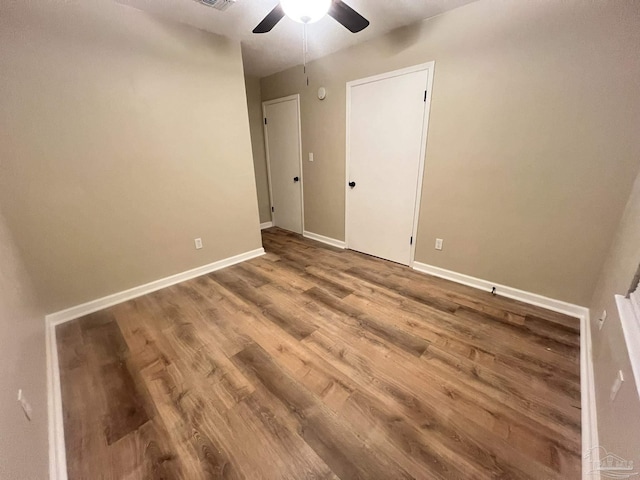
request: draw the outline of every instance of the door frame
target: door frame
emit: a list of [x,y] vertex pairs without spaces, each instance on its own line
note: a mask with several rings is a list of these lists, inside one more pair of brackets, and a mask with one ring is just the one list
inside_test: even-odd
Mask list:
[[418,177],[416,188],[416,202],[414,207],[413,230],[413,242],[411,246],[409,266],[413,267],[415,259],[415,252],[417,241],[417,232],[423,183],[429,119],[434,76],[435,60],[425,63],[364,78],[347,82],[346,87],[346,134],[345,179],[345,240],[346,248],[349,248],[348,219],[349,191],[350,187],[348,185],[349,179],[350,156],[351,96],[351,89],[356,86],[417,72],[427,70],[427,79],[425,104],[421,142]]
[[301,213],[301,226],[302,230],[301,234],[305,232],[304,215],[304,180],[302,154],[301,120],[300,105],[300,94],[292,95],[262,102],[263,130],[267,168],[267,177],[269,194],[271,222],[276,227],[276,212],[274,211],[271,168],[271,163],[269,154],[268,135],[268,123],[266,115],[266,107],[271,105],[288,101],[295,100],[296,104],[298,129],[298,152],[300,172],[300,191]]

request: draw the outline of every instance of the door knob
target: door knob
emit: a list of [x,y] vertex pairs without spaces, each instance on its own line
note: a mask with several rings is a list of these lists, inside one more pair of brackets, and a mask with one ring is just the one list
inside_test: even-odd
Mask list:
[[357,184],[353,181],[351,181],[348,183],[349,187],[354,188],[356,185]]
[[299,181],[299,177],[297,176],[293,178],[294,183],[295,182],[298,182]]

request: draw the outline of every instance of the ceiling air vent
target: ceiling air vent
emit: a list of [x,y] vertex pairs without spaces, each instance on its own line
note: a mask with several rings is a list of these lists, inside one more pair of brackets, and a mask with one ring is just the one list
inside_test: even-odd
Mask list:
[[226,10],[236,2],[236,0],[200,0],[201,3],[210,7],[212,7],[218,10],[222,11]]

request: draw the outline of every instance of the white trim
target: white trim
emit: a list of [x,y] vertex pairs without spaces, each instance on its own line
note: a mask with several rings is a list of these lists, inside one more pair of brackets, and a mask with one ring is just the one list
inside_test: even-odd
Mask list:
[[265,254],[263,247],[253,250],[170,276],[139,286],[94,300],[57,312],[47,315],[45,320],[50,324],[57,325],[106,308],[178,283],[248,260]]
[[537,294],[521,290],[485,280],[419,262],[414,262],[413,268],[417,271],[449,280],[475,288],[490,292],[494,286],[498,295],[517,300],[560,313],[579,318],[588,317],[589,311],[587,308],[577,305],[550,298]]
[[303,233],[305,229],[304,200],[304,170],[302,150],[302,142],[301,119],[301,113],[300,96],[299,93],[296,97],[297,103],[298,125],[298,141],[299,158],[300,180],[301,216],[301,227]]
[[59,364],[55,330],[55,326],[45,318],[46,357],[47,363],[47,395],[48,417],[49,465],[49,476],[50,480],[67,480],[66,454],[64,432],[60,379],[59,374]]
[[295,94],[289,96],[262,102],[264,142],[265,142],[265,152],[267,167],[267,178],[269,190],[270,203],[272,222],[272,226],[277,226],[277,218],[274,209],[271,168],[269,152],[268,135],[268,119],[265,123],[266,115],[266,106],[293,100],[296,100],[298,127],[298,143],[300,179],[301,224],[301,229],[304,233],[304,177],[303,170],[302,147],[301,122],[300,94]]
[[427,92],[425,102],[425,107],[423,121],[423,133],[421,141],[421,145],[419,169],[416,190],[416,198],[414,210],[413,238],[414,240],[411,245],[410,262],[409,266],[413,266],[415,259],[415,252],[416,248],[420,206],[424,180],[426,149],[428,138],[428,131],[433,84],[435,61],[431,61],[425,65],[428,70]]
[[265,222],[260,224],[260,229],[263,230],[269,228],[270,228],[273,226],[273,222],[271,221],[267,222]]
[[[587,308],[488,281],[419,262],[414,262],[413,269],[420,272],[489,292],[495,287],[497,294],[509,298],[571,316],[576,317],[580,320],[580,364],[581,398],[582,464],[583,477],[592,480],[600,480],[599,472],[594,472],[587,477],[585,472],[590,472],[599,460],[597,416],[593,364],[591,332],[589,320],[589,312]],[[587,459],[587,453],[591,453],[591,457]]]
[[581,390],[581,419],[582,463],[583,478],[591,480],[600,480],[600,472],[593,467],[599,465],[600,458],[595,392],[592,349],[591,328],[587,311],[587,315],[580,318],[580,368]]
[[615,295],[615,299],[617,306],[630,361],[639,397],[640,395],[640,301],[638,289],[635,292],[631,293],[629,298],[619,295]]
[[303,234],[304,237],[320,242],[339,248],[345,249],[346,245],[344,241],[339,240],[328,237],[318,234],[312,232],[304,231]]
[[[346,86],[346,140],[345,165],[345,248],[348,248],[348,215],[349,183],[350,144],[351,102],[351,89],[356,86],[426,70],[427,74],[427,83],[425,87],[427,92],[424,108],[419,167],[416,189],[416,199],[414,207],[413,235],[414,241],[417,237],[417,233],[424,176],[425,161],[431,101],[432,96],[435,61],[425,63],[348,82]],[[411,244],[409,266],[414,266],[416,241]]]
[[268,131],[267,127],[266,112],[266,102],[262,102],[263,126],[263,135],[265,151],[265,157],[267,169],[267,177],[269,197],[269,203],[270,213],[272,221],[272,225],[275,225],[275,217],[273,197],[272,180],[271,169],[269,157]]
[[355,80],[350,81],[346,84],[349,86],[353,86],[376,82],[382,80],[405,75],[425,70],[429,68],[433,68],[435,64],[435,61],[430,61],[408,67],[379,74]]
[[344,180],[345,204],[344,216],[345,230],[345,245],[348,249],[348,220],[349,190],[350,188],[348,184],[351,181],[349,173],[351,139],[350,130],[351,108],[351,90],[350,83],[347,81],[346,88],[346,116],[345,123],[346,127],[345,136],[345,176]]

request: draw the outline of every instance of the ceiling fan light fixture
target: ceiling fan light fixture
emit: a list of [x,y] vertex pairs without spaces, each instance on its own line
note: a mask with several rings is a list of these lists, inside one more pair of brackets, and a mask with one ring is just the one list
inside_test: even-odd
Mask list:
[[331,5],[331,0],[281,0],[281,6],[287,16],[297,22],[306,24],[316,22],[326,15]]

